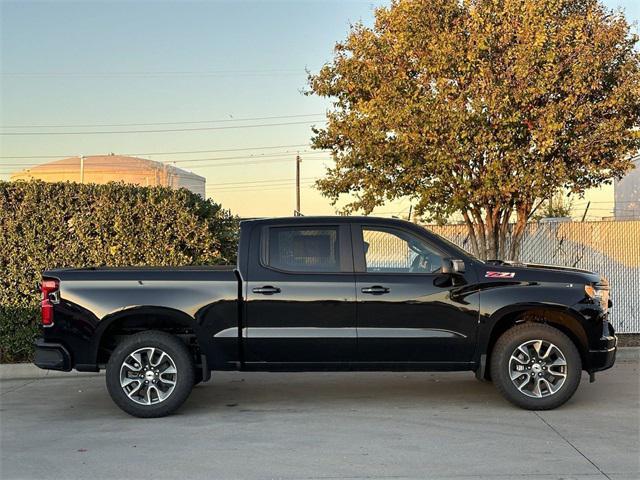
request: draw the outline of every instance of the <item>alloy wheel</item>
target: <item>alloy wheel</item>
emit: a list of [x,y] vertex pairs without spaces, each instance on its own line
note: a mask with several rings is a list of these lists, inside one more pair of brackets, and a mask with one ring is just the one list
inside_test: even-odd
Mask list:
[[523,394],[535,398],[542,398],[551,396],[558,392],[564,384],[567,377],[567,362],[565,356],[561,350],[551,342],[539,339],[535,339],[523,343],[514,350],[510,358],[508,369],[510,378],[515,387]]
[[177,380],[177,369],[174,361],[169,354],[158,348],[152,347],[143,347],[129,354],[122,363],[120,370],[120,384],[126,395],[133,401],[142,405],[151,405],[163,402],[173,393]]

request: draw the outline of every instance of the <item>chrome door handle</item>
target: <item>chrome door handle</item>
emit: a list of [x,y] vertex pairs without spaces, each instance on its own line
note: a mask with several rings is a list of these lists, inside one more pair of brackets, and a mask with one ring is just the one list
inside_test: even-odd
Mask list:
[[281,292],[280,288],[271,286],[264,286],[262,287],[257,287],[252,289],[252,292],[257,294],[272,295]]
[[361,289],[361,292],[367,294],[380,295],[385,294],[390,292],[390,289],[386,287],[375,285],[376,286],[366,287]]

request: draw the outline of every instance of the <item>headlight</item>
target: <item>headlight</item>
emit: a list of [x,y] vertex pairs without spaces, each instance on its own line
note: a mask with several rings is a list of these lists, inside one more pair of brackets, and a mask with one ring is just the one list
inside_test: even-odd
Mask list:
[[609,296],[609,289],[604,289],[598,288],[598,285],[593,285],[589,284],[585,286],[585,294],[596,302],[600,304],[601,308],[606,312],[608,308]]

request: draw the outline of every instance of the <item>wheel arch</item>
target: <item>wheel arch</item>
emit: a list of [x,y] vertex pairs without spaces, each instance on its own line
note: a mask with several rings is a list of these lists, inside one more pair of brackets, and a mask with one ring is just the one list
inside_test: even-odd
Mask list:
[[[483,340],[480,351],[486,353],[486,365],[490,365],[492,352],[496,342],[501,335],[514,326],[526,322],[534,322],[543,323],[558,329],[570,338],[576,346],[584,365],[588,352],[588,339],[587,334],[578,316],[565,307],[545,305],[522,305],[517,307],[506,308],[493,314],[490,321],[491,328]],[[489,380],[490,368],[485,368],[484,377]]]
[[139,306],[115,312],[104,317],[99,324],[93,337],[92,346],[92,356],[95,360],[97,365],[105,364],[110,354],[111,344],[120,336],[147,330],[157,330],[176,334],[186,338],[192,337],[198,347],[202,344],[201,337],[202,333],[197,322],[193,317],[182,311],[166,307],[144,306]]

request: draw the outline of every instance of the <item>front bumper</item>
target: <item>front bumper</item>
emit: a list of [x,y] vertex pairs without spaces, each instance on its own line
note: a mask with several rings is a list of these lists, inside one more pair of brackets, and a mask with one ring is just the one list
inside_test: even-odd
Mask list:
[[588,353],[588,371],[591,373],[608,369],[614,365],[617,351],[617,340],[613,327],[605,320],[602,337],[599,340],[597,349],[590,349]]
[[34,364],[40,368],[50,370],[71,371],[72,368],[71,357],[67,349],[62,345],[58,343],[49,343],[40,338],[35,342],[35,353]]

